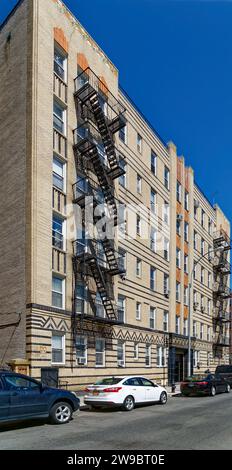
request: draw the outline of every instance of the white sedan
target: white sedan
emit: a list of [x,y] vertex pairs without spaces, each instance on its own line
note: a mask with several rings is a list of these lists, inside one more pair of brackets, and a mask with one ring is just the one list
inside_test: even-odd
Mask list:
[[94,409],[95,408],[109,406],[114,406],[123,407],[125,411],[130,411],[134,408],[135,404],[139,404],[157,402],[163,405],[167,403],[167,393],[165,389],[146,378],[138,376],[129,376],[125,377],[107,377],[100,380],[94,384],[87,387],[85,391],[88,393],[84,398],[84,403]]

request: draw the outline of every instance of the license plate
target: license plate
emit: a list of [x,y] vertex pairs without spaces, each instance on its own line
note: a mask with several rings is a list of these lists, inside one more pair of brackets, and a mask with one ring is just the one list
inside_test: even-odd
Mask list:
[[94,391],[91,393],[95,396],[99,395],[99,392],[98,391]]

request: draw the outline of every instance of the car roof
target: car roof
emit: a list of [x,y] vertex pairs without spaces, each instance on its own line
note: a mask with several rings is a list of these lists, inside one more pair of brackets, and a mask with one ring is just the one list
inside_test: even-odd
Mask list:
[[127,376],[125,375],[121,376],[117,375],[113,375],[105,377],[102,378],[105,379],[114,378],[118,379],[116,378],[123,380],[133,378],[142,378],[153,381],[152,379],[149,379],[145,377],[142,375],[136,374],[138,375],[127,375]]

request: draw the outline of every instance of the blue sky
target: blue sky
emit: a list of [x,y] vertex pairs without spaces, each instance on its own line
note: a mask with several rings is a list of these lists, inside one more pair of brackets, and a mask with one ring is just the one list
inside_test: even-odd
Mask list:
[[[183,154],[188,164],[195,168],[195,179],[211,202],[218,202],[228,216],[232,221],[232,208],[230,194],[232,163],[231,155],[232,105],[232,1],[186,0],[105,0],[66,0],[65,3],[120,70],[120,83],[157,130],[165,141],[173,140],[177,146],[179,155]],[[17,2],[16,0],[0,0],[0,23]]]

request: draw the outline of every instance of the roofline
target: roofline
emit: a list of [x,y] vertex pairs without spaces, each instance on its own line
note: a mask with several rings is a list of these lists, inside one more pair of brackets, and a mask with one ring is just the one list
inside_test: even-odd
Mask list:
[[146,123],[149,127],[150,129],[165,147],[166,151],[168,147],[167,144],[162,138],[159,134],[155,129],[151,123],[145,116],[143,113],[124,89],[121,85],[120,83],[119,85],[119,89],[125,97],[132,105],[137,112],[138,112],[141,117]]
[[201,193],[206,200],[213,210],[215,210],[215,204],[213,204],[205,194],[201,188],[194,179],[194,184],[196,187]]
[[10,12],[5,19],[0,25],[0,33],[4,27],[8,22],[11,16],[13,16],[16,11],[20,5],[25,1],[23,0],[19,0],[16,4],[15,6]]

